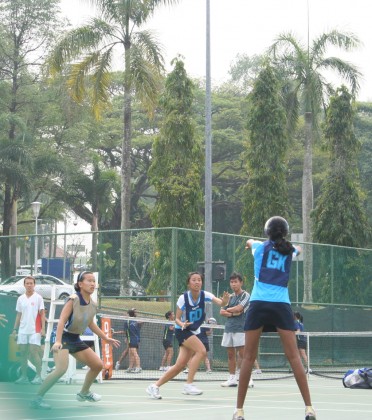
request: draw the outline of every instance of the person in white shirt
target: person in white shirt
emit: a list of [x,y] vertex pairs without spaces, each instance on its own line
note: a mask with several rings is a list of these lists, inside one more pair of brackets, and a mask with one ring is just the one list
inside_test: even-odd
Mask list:
[[15,382],[18,384],[25,384],[30,383],[27,376],[28,362],[28,358],[33,363],[36,369],[36,377],[30,382],[33,384],[39,384],[42,382],[41,377],[41,360],[40,353],[41,337],[45,337],[45,315],[43,298],[39,294],[35,292],[35,279],[31,276],[27,276],[24,280],[25,293],[17,298],[16,309],[17,313],[14,326],[13,335],[20,347],[21,355],[21,377]]

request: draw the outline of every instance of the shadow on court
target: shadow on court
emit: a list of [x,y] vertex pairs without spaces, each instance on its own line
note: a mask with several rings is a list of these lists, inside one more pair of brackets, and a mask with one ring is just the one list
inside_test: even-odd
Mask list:
[[[235,406],[237,388],[222,388],[219,382],[197,382],[197,386],[205,392],[199,396],[187,396],[182,394],[183,383],[178,381],[169,383],[161,387],[162,400],[153,400],[144,392],[150,381],[115,380],[93,385],[92,390],[102,395],[102,401],[95,403],[81,403],[75,400],[75,395],[80,389],[79,384],[66,385],[58,383],[46,396],[45,401],[52,405],[52,410],[46,411],[33,410],[29,408],[29,403],[37,390],[37,386],[25,386],[8,383],[0,383],[0,418],[14,420],[46,419],[50,420],[65,419],[113,419],[158,420],[166,418],[180,420],[230,420]],[[290,379],[267,381],[255,380],[255,388],[248,391],[245,407],[246,420],[304,420],[304,407],[294,379]],[[310,387],[314,406],[317,412],[317,420],[348,420],[352,417],[362,420],[372,420],[372,405],[371,390],[352,390],[343,388],[341,381],[310,376]]]

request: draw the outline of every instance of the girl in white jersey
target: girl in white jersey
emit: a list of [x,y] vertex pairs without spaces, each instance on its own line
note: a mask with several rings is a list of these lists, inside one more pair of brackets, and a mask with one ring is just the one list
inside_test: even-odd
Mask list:
[[70,354],[83,364],[89,366],[81,391],[76,395],[76,399],[80,402],[95,402],[100,400],[101,396],[90,391],[90,387],[103,368],[103,362],[95,352],[85,343],[80,339],[80,335],[89,327],[91,331],[107,342],[115,347],[119,347],[121,341],[107,337],[101,329],[95,324],[94,319],[96,312],[96,303],[90,298],[95,289],[95,279],[92,272],[81,272],[77,278],[77,282],[74,286],[76,294],[71,295],[62,310],[58,323],[55,342],[51,350],[53,351],[56,369],[48,375],[38,391],[37,396],[31,403],[31,407],[37,409],[49,409],[52,407],[43,401],[43,397],[52,386],[64,375],[68,368],[69,354]]
[[310,394],[305,371],[302,365],[297,346],[293,316],[290,304],[287,286],[291,267],[292,255],[298,255],[301,250],[285,239],[289,229],[287,221],[279,216],[274,216],[265,223],[265,233],[269,239],[264,242],[256,241],[251,239],[247,241],[246,248],[251,249],[254,257],[254,270],[255,280],[245,323],[245,342],[244,353],[241,367],[236,409],[232,420],[244,420],[243,407],[253,366],[257,356],[260,336],[263,331],[277,331],[280,336],[284,350],[292,369],[305,404],[305,420],[315,420],[316,416],[311,404]]
[[200,332],[200,327],[203,323],[205,318],[205,303],[212,302],[220,306],[225,306],[230,298],[228,293],[224,291],[223,299],[216,297],[211,293],[202,290],[202,275],[196,271],[188,274],[187,283],[189,291],[181,295],[177,301],[175,335],[179,343],[179,353],[175,364],[168,370],[164,374],[158,381],[148,387],[146,391],[153,399],[162,399],[159,393],[159,387],[172,379],[182,371],[187,364],[189,369],[186,383],[184,387],[183,394],[190,395],[199,395],[203,392],[193,384],[193,380],[201,362],[207,355],[205,347],[201,341],[197,336]]

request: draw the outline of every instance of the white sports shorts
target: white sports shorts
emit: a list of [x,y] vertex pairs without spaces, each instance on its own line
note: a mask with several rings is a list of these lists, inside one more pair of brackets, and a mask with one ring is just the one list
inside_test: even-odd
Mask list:
[[245,344],[245,332],[227,333],[225,332],[223,335],[221,346],[226,347],[243,347]]
[[17,343],[17,344],[24,345],[31,344],[40,346],[41,344],[41,334],[39,333],[36,333],[32,334],[18,334]]

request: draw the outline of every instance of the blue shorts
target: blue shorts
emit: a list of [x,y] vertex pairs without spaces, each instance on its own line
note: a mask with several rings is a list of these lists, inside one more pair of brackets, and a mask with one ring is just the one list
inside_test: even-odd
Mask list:
[[182,345],[184,341],[193,336],[195,336],[191,330],[186,330],[188,329],[183,330],[179,329],[175,329],[175,336],[180,346]]
[[296,331],[292,308],[288,303],[260,301],[251,301],[247,311],[244,329],[245,331],[258,329],[262,327],[264,332],[276,332],[277,328],[294,331]]
[[63,332],[62,337],[62,349],[67,349],[71,355],[72,354],[91,348],[87,344],[80,339],[80,335],[78,334],[74,334],[67,332]]

